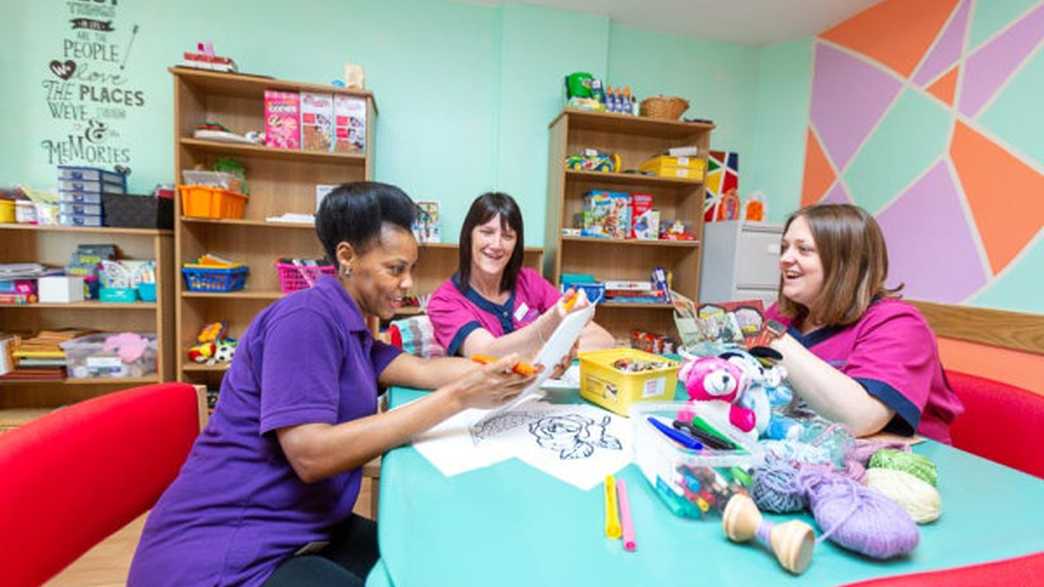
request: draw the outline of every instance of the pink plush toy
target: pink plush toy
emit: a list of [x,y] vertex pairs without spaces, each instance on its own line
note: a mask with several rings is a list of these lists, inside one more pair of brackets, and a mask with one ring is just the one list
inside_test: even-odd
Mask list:
[[[729,403],[729,422],[738,429],[746,433],[754,429],[756,421],[754,412],[737,404],[750,381],[744,371],[730,361],[714,356],[699,358],[684,365],[679,373],[679,377],[684,383],[691,402],[700,401],[721,401]],[[680,413],[678,417],[690,418],[690,413]]]

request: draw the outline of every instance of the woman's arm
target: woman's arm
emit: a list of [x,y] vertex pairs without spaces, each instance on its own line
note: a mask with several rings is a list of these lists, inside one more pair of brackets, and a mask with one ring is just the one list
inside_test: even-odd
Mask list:
[[580,336],[579,347],[580,352],[612,348],[616,346],[616,342],[612,335],[604,328],[592,321],[586,325]]
[[518,355],[509,355],[485,367],[471,363],[471,369],[458,381],[441,387],[429,395],[396,409],[338,424],[315,423],[292,426],[277,429],[277,438],[284,453],[298,477],[306,483],[313,483],[361,466],[390,449],[405,443],[413,436],[430,428],[464,409],[473,407],[488,408],[499,406],[517,395],[530,383],[534,376],[522,377],[512,373],[511,368],[518,359]]
[[467,357],[477,353],[490,354],[496,356],[512,353],[517,353],[525,357],[534,357],[550,337],[565,315],[558,309],[561,304],[556,304],[533,322],[512,333],[498,337],[493,336],[488,330],[481,328],[475,330],[468,334],[461,346],[461,354]]
[[379,383],[384,386],[400,386],[424,389],[435,389],[451,383],[460,379],[475,367],[476,363],[467,359],[455,357],[422,358],[403,352],[393,359],[379,376]]
[[884,428],[895,415],[895,411],[873,396],[859,383],[821,359],[787,333],[770,343],[771,347],[783,354],[782,362],[788,373],[789,379],[795,390],[816,412],[829,419],[845,425],[854,436],[860,437],[875,434]]

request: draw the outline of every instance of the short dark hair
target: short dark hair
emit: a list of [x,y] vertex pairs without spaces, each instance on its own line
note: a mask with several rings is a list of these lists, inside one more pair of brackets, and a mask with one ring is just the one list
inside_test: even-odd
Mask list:
[[316,233],[330,261],[336,263],[336,248],[342,242],[347,242],[360,254],[364,253],[379,239],[383,225],[388,224],[410,232],[417,214],[418,207],[402,190],[395,186],[378,182],[363,181],[342,184],[324,197],[316,217]]
[[510,195],[499,192],[488,192],[478,197],[472,204],[462,225],[459,242],[458,288],[463,292],[468,290],[472,257],[472,232],[475,227],[488,222],[499,214],[502,228],[510,228],[516,233],[517,239],[512,253],[501,280],[500,291],[513,291],[523,262],[524,250],[524,230],[521,212],[516,202]]
[[819,204],[805,207],[795,212],[785,221],[784,234],[796,218],[803,217],[807,222],[823,267],[823,285],[811,307],[807,307],[784,296],[782,292],[783,278],[781,274],[778,291],[778,302],[781,313],[799,322],[810,318],[814,323],[829,326],[848,325],[859,320],[872,302],[882,298],[898,298],[903,283],[892,289],[885,286],[888,272],[888,254],[883,233],[873,216],[860,207],[849,204]]

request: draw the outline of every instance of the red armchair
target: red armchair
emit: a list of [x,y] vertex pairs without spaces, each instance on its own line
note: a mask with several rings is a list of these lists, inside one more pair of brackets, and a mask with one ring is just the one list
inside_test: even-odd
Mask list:
[[874,579],[848,584],[844,587],[978,587],[986,585],[1017,585],[1025,587],[1044,585],[1044,553],[1031,555],[987,563],[953,568],[944,570],[909,574]]
[[169,382],[121,391],[65,407],[0,437],[0,518],[3,530],[0,534],[0,567],[4,585],[13,587],[40,585],[95,545],[149,509],[179,472],[207,416],[205,397],[192,386]]
[[965,406],[965,413],[959,416],[951,428],[952,441],[955,447],[1036,476],[1044,479],[1044,455],[1039,442],[1041,432],[1044,428],[1044,397],[1027,390],[996,381],[972,375],[947,370],[946,376],[950,385]]

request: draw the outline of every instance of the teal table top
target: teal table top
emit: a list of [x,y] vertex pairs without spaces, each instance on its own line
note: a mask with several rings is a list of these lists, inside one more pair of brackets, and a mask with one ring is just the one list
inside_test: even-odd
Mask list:
[[[381,470],[378,527],[381,560],[367,579],[367,586],[494,585],[498,586],[573,585],[774,585],[800,581],[802,585],[831,585],[868,578],[961,566],[1044,551],[1044,481],[962,451],[928,440],[913,449],[937,463],[943,514],[937,522],[921,527],[921,543],[909,557],[890,561],[874,561],[845,550],[828,541],[818,545],[809,569],[798,579],[785,572],[770,553],[755,544],[733,544],[725,538],[717,515],[694,521],[673,516],[634,465],[630,465],[616,475],[626,481],[631,498],[637,552],[624,552],[620,541],[605,538],[602,486],[584,492],[516,460],[446,478],[410,445],[386,453]],[[398,388],[389,391],[392,407],[419,397],[423,392]],[[792,516],[767,516],[773,523],[796,517],[816,525],[808,514]]]

